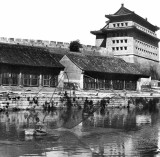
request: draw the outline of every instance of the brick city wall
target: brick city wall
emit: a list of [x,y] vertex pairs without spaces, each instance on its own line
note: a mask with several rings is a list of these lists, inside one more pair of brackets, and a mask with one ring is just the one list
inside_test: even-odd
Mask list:
[[[60,48],[70,49],[69,48],[69,43],[63,42],[54,41],[42,40],[25,39],[16,38],[12,38],[0,37],[0,43],[16,44],[29,46],[42,47]],[[95,46],[89,45],[83,45],[82,43],[82,47],[81,51],[84,51],[85,54],[85,51],[88,51],[93,53],[96,52],[100,55],[108,55],[106,48],[102,47]]]

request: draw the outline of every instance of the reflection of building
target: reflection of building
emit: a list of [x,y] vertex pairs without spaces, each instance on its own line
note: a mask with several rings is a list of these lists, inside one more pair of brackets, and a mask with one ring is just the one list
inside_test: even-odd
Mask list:
[[159,63],[159,51],[158,44],[159,40],[155,32],[160,29],[158,27],[153,25],[146,19],[145,19],[138,15],[134,12],[124,7],[123,3],[121,7],[116,13],[107,15],[106,16],[109,20],[103,28],[97,31],[92,31],[90,32],[96,36],[96,46],[105,47],[106,47],[108,52],[114,54],[114,56],[122,57],[125,61],[133,63],[139,63],[142,65],[146,65],[155,64]]
[[151,122],[151,115],[137,115],[136,118],[136,124],[139,126],[145,124],[151,124],[152,120]]
[[86,120],[83,124],[84,126],[88,125],[96,127],[108,128],[121,129],[127,129],[125,130],[132,128],[137,129],[136,122],[136,115],[134,111],[129,111],[126,109],[117,109],[111,110],[113,109],[107,109],[104,114],[101,114],[100,110],[98,113],[98,111],[94,113],[94,116],[92,120]]

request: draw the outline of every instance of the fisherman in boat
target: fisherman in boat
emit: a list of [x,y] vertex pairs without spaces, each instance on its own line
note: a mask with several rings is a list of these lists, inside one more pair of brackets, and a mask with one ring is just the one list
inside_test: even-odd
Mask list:
[[30,110],[30,115],[26,114],[27,122],[29,125],[29,120],[31,117],[34,123],[35,121],[34,126],[34,128],[31,128],[25,129],[25,135],[29,135],[42,136],[47,134],[46,129],[44,123],[40,122],[40,120],[38,116],[38,115],[39,114],[34,111],[31,112]]

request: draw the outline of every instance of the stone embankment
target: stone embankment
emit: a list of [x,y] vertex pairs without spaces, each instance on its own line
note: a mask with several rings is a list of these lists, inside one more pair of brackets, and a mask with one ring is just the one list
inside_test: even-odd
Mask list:
[[67,107],[68,100],[69,101],[70,101],[73,107],[75,107],[79,106],[83,107],[85,101],[91,101],[92,99],[93,104],[95,104],[101,100],[102,98],[94,94],[90,94],[86,92],[76,93],[70,93],[70,91],[67,91],[67,97],[70,99],[67,99],[65,95],[65,91],[61,92],[39,92],[39,93],[28,91],[30,92],[1,92],[0,97],[0,108],[2,109],[7,107],[9,109],[15,109],[13,108],[20,109],[29,109],[33,107],[34,107],[37,109],[43,109],[43,106],[46,105],[51,107],[52,105],[57,108],[62,108]]
[[[143,97],[144,98],[151,99],[155,97],[160,99],[160,93],[156,92],[142,92],[120,91],[109,91],[111,90],[105,91],[84,91],[62,90],[57,90],[53,88],[45,88],[42,90],[39,88],[34,88],[30,89],[24,88],[20,90],[10,89],[4,88],[2,89],[4,90],[0,89],[0,109],[29,109],[34,107],[37,109],[43,109],[44,105],[50,106],[58,108],[62,108],[67,107],[67,103],[71,103],[73,107],[81,106],[83,109],[83,106],[86,100],[89,102],[92,101],[93,104],[100,104],[101,100],[105,100],[106,106],[111,107],[127,107],[129,103],[133,103],[133,98],[139,98]],[[67,93],[67,98],[66,96]]]

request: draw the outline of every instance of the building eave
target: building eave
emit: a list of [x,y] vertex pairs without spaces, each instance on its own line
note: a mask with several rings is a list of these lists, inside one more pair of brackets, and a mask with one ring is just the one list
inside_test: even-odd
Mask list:
[[103,35],[104,34],[102,30],[98,30],[96,31],[90,31],[91,34],[96,35]]
[[137,28],[135,27],[137,26],[131,26],[129,27],[122,27],[114,28],[110,28],[104,29],[102,30],[103,34],[106,34],[107,32],[116,31],[123,30],[127,30],[134,29],[141,32],[142,33],[151,37],[158,41],[160,41],[160,39],[156,37],[146,33],[143,31]]
[[106,74],[115,75],[129,76],[135,76],[141,78],[149,78],[150,76],[149,75],[141,74],[137,74],[123,73],[118,73],[108,72],[94,71],[88,70],[84,70],[83,69],[84,73],[86,72],[97,73],[101,74],[99,73],[104,74],[108,75]]
[[140,16],[137,14],[133,12],[134,13],[130,13],[119,15],[113,14],[105,15],[105,17],[111,20],[118,17],[125,17],[130,16],[134,16],[139,19],[141,20],[152,27],[155,31],[158,31],[160,28],[159,27],[152,24],[145,19]]

